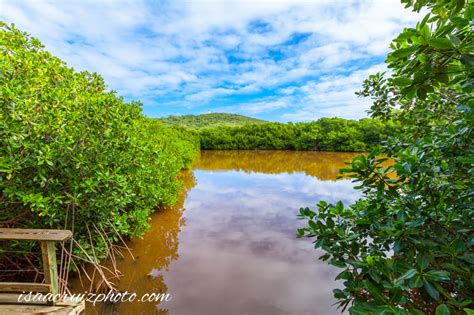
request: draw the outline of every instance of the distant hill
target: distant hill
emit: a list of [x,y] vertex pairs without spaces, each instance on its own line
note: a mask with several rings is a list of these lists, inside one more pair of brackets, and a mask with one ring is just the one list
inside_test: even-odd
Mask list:
[[198,129],[211,128],[221,126],[241,126],[245,125],[254,124],[266,123],[267,121],[241,115],[224,113],[207,113],[209,114],[191,115],[175,116],[171,116],[164,118],[158,119],[166,125],[173,126],[180,126],[194,129]]

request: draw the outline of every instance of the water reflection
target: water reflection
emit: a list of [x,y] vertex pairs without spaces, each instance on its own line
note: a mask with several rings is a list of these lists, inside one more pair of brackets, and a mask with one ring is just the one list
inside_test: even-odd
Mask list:
[[[341,199],[346,203],[354,202],[359,196],[350,180],[335,180],[339,168],[355,154],[348,153],[296,152],[280,151],[203,151],[194,166],[194,177],[197,183],[177,207],[158,212],[151,220],[152,230],[142,239],[131,242],[132,251],[138,258],[136,262],[126,259],[118,265],[124,274],[119,289],[137,292],[139,296],[145,292],[168,291],[173,300],[157,305],[150,303],[125,303],[95,309],[101,314],[111,313],[130,314],[289,314],[340,314],[333,306],[332,289],[336,287],[334,280],[337,271],[316,259],[320,253],[314,250],[308,240],[295,239],[295,230],[304,223],[295,219],[299,207],[313,205],[322,199],[334,202]],[[192,178],[189,174],[183,178],[188,180],[188,187],[193,187]],[[153,277],[147,276],[151,272]]]
[[201,151],[200,155],[193,165],[195,169],[215,171],[220,170],[237,170],[247,172],[257,172],[269,174],[288,173],[302,172],[308,175],[324,180],[333,180],[339,175],[338,170],[344,166],[344,162],[348,162],[358,153],[344,152],[321,152],[309,151],[255,150],[240,151],[238,150],[217,150],[213,151]]
[[[169,290],[163,278],[163,273],[167,272],[171,263],[179,258],[178,250],[179,244],[179,234],[186,221],[183,215],[184,208],[183,206],[188,190],[196,184],[195,178],[192,171],[183,171],[180,176],[184,188],[176,205],[172,207],[167,207],[158,211],[151,216],[151,228],[142,239],[135,239],[127,243],[133,253],[134,259],[124,251],[123,259],[117,261],[118,267],[123,275],[118,283],[118,290],[122,292],[126,291],[137,293],[137,298],[146,293],[159,292],[168,292]],[[99,303],[95,305],[88,303],[86,309],[86,314],[157,314],[164,315],[169,313],[164,304],[148,302],[141,303]],[[72,291],[78,293],[88,291],[90,283],[84,279],[80,280],[76,279],[72,283]],[[111,262],[107,262],[107,266],[112,269]],[[88,273],[94,272],[89,268]]]

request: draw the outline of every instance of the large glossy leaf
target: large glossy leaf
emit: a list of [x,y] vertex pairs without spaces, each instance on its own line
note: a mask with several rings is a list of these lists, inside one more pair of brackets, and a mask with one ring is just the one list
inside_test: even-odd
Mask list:
[[445,304],[440,304],[436,309],[435,315],[450,315],[450,312],[448,306]]

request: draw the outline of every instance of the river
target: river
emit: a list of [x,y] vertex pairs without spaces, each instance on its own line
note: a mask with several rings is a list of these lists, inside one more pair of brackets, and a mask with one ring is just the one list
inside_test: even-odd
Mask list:
[[123,260],[117,262],[123,276],[118,283],[118,289],[136,293],[140,297],[143,293],[166,292],[172,297],[170,301],[159,303],[141,302],[95,305],[88,305],[88,314],[165,314],[176,315],[199,314],[207,315],[284,314],[341,314],[333,305],[332,289],[339,286],[334,280],[338,270],[317,259],[321,252],[312,248],[311,239],[295,239],[295,230],[305,224],[296,218],[299,207],[313,207],[320,199],[335,203],[341,199],[346,205],[355,201],[359,195],[350,179],[336,179],[339,169],[353,157],[353,153],[274,151],[202,151],[191,170],[181,173],[185,188],[177,205],[157,211],[151,218],[151,228],[142,239],[134,239],[128,243],[136,260],[126,253]]

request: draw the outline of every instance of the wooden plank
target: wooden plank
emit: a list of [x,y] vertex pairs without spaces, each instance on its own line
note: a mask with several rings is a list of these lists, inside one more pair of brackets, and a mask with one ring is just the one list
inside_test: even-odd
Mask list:
[[[37,305],[47,305],[47,303],[46,302],[34,301],[27,301],[24,299],[27,294],[28,293],[22,294],[24,293],[0,293],[0,305],[5,304],[10,304]],[[21,296],[22,298],[21,303],[19,300]],[[33,297],[35,294],[37,293],[33,293]]]
[[[19,293],[0,293],[0,304],[15,304],[20,302],[18,302],[20,295]],[[27,304],[26,302],[25,304]]]
[[0,282],[0,292],[34,292],[49,293],[51,289],[51,284],[32,283],[10,282]]
[[[27,300],[28,293],[0,293],[0,305],[5,304],[12,304],[35,305],[45,305],[48,303],[36,300]],[[76,308],[82,308],[85,303],[84,299],[80,299],[79,297],[67,296],[67,295],[63,297],[63,300],[56,303],[56,306],[70,306]],[[36,293],[33,293],[33,298]],[[20,300],[21,297],[21,302]]]
[[0,240],[26,240],[49,241],[64,241],[72,237],[72,232],[68,230],[61,230],[39,229],[18,229],[0,228]]
[[53,306],[24,305],[0,305],[0,314],[24,314],[22,315],[29,314],[39,314],[60,315],[74,315],[79,314],[73,307]]
[[42,241],[41,244],[43,265],[44,275],[46,283],[51,285],[51,291],[50,291],[53,295],[58,293],[58,286],[59,282],[58,279],[57,266],[55,245],[55,241]]

